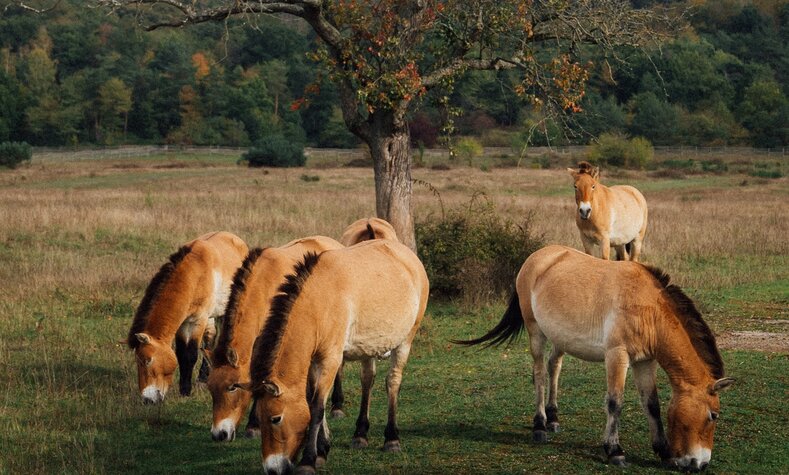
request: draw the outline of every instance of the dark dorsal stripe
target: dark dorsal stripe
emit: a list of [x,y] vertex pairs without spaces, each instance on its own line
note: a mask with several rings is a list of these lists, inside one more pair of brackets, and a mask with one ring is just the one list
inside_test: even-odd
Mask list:
[[266,324],[254,344],[250,373],[256,394],[261,383],[270,379],[272,369],[279,351],[281,340],[287,326],[289,314],[303,287],[319,259],[319,254],[309,251],[294,268],[294,272],[286,277],[284,282],[279,288],[278,293],[272,300],[270,313]]
[[233,339],[237,321],[237,313],[240,297],[245,293],[247,281],[257,260],[263,253],[266,249],[258,247],[249,251],[241,267],[238,268],[234,275],[231,291],[225,311],[222,320],[222,326],[217,345],[214,351],[212,363],[216,366],[220,366],[228,364],[227,355],[227,351]]
[[176,268],[187,254],[191,253],[191,245],[181,246],[181,248],[170,256],[168,262],[162,266],[150,282],[145,292],[144,296],[137,309],[127,339],[128,347],[135,350],[140,344],[134,334],[144,332],[148,324],[149,316],[154,305],[154,302],[158,296]]
[[659,281],[674,306],[675,314],[687,333],[698,355],[707,365],[712,376],[716,379],[722,378],[724,374],[724,365],[716,343],[715,336],[700,314],[694,303],[677,285],[671,284],[669,275],[657,268],[647,265],[643,266]]
[[369,220],[366,226],[368,234],[368,238],[369,240],[373,240],[376,239],[376,234],[373,228],[369,222]]

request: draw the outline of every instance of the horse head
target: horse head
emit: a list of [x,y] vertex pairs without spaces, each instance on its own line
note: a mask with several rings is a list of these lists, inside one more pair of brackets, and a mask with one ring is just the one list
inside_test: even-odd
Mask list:
[[[255,385],[253,392],[257,399],[255,410],[260,425],[261,435],[261,450],[265,473],[279,475],[291,472],[296,458],[300,449],[304,443],[308,426],[310,422],[310,412],[303,388],[301,391],[288,389],[274,379]],[[243,388],[252,385],[238,385]]]
[[173,375],[178,365],[177,358],[170,344],[165,343],[160,340],[145,333],[137,333],[133,336],[136,340],[135,353],[138,372],[138,381],[143,403],[148,404],[156,404],[162,402],[173,379]]
[[590,219],[593,207],[594,197],[599,178],[599,168],[593,166],[589,163],[584,161],[578,164],[579,168],[578,170],[567,168],[574,180],[575,198],[578,209],[579,217],[584,220]]
[[697,471],[702,470],[710,463],[713,443],[713,437],[720,409],[719,392],[731,386],[734,380],[730,378],[722,378],[699,386],[690,386],[672,398],[668,411],[668,438],[672,460],[680,469]]
[[237,427],[245,409],[250,403],[251,395],[249,391],[241,390],[239,385],[242,381],[242,372],[240,368],[237,353],[231,348],[227,349],[227,363],[213,368],[208,378],[207,385],[213,401],[213,419],[211,431],[213,441],[230,441],[234,440]]

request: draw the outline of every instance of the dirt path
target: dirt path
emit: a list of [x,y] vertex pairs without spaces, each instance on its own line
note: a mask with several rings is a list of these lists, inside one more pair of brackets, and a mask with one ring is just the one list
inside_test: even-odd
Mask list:
[[729,332],[724,332],[715,336],[720,349],[735,350],[750,350],[780,353],[789,353],[789,334],[783,333],[776,333],[760,331],[733,331]]

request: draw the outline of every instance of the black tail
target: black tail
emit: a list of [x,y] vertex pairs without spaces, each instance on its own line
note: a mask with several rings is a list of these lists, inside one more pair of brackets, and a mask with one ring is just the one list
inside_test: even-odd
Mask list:
[[521,312],[517,292],[514,292],[508,307],[501,320],[496,326],[483,336],[472,340],[451,340],[452,343],[461,345],[470,346],[485,343],[485,348],[495,345],[499,345],[506,342],[508,344],[516,340],[522,332],[524,327],[524,323]]

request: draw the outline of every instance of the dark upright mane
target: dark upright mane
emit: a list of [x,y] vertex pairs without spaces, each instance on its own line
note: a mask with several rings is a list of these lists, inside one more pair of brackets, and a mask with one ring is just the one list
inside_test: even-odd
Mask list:
[[582,161],[578,163],[578,173],[581,174],[585,173],[591,175],[594,167],[592,164],[587,161]]
[[152,309],[154,301],[159,294],[177,266],[191,250],[191,246],[187,245],[181,247],[178,251],[174,253],[169,257],[169,261],[162,266],[150,282],[145,292],[144,296],[137,309],[127,339],[128,347],[135,350],[139,344],[135,334],[144,332],[148,322],[148,318]]
[[236,325],[237,313],[237,309],[240,297],[244,292],[246,288],[247,280],[257,260],[263,253],[266,249],[258,247],[250,251],[243,262],[242,266],[238,268],[234,276],[229,299],[222,320],[222,329],[220,333],[218,342],[213,354],[213,365],[218,366],[228,364],[227,355],[227,351],[233,338]]
[[273,365],[279,352],[279,346],[287,324],[290,312],[304,285],[319,259],[319,254],[312,252],[305,254],[302,261],[295,266],[293,274],[287,276],[284,283],[279,287],[278,293],[272,300],[270,313],[266,324],[255,342],[253,352],[250,371],[253,385],[258,385],[262,382],[270,379]]
[[670,276],[656,267],[643,266],[658,280],[666,292],[674,307],[675,313],[689,337],[698,355],[707,365],[713,377],[720,380],[724,375],[724,365],[716,343],[715,336],[700,314],[692,300],[676,285],[670,283]]

